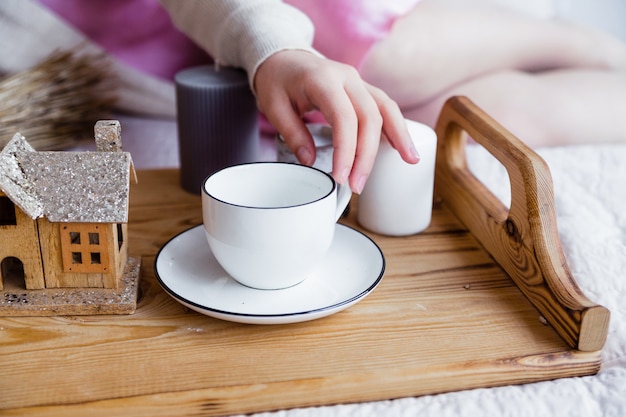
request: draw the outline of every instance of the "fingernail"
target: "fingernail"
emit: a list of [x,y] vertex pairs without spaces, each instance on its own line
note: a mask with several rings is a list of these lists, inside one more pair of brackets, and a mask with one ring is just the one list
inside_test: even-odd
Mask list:
[[345,183],[348,181],[349,175],[349,170],[348,168],[344,168],[344,169],[340,171],[338,175],[333,174],[333,176],[338,183],[341,184]]
[[296,154],[297,157],[300,162],[307,165],[311,165],[313,161],[311,161],[311,157],[312,157],[311,153],[307,147],[303,146],[302,146],[297,149]]
[[421,158],[417,150],[413,144],[412,143],[409,149],[410,154],[418,160],[418,163]]
[[352,190],[356,193],[359,194],[363,191],[365,184],[367,180],[367,176],[363,175],[358,179],[355,190]]

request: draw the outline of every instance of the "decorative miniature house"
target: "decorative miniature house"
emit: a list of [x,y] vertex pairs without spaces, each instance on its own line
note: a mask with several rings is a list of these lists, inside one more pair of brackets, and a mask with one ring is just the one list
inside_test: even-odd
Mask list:
[[0,315],[114,314],[132,313],[135,309],[140,260],[128,256],[127,230],[130,178],[132,170],[132,160],[129,153],[121,151],[121,129],[118,121],[100,121],[95,125],[96,152],[35,151],[21,134],[16,134],[0,153],[0,271]]

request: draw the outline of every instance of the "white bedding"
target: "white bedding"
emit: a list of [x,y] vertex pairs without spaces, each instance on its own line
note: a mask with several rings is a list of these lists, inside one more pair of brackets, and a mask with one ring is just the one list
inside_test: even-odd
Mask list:
[[[568,263],[577,282],[590,299],[609,308],[612,314],[607,342],[602,352],[603,366],[596,376],[563,379],[524,385],[472,390],[443,394],[376,402],[295,409],[253,415],[270,417],[407,416],[512,416],[560,416],[567,417],[626,416],[626,307],[623,302],[626,292],[626,145],[597,145],[539,149],[538,153],[547,161],[553,177],[559,234]],[[137,168],[178,166],[175,123],[170,120],[153,120],[130,118],[121,118],[124,148],[132,153]],[[472,146],[467,150],[470,168],[501,200],[508,204],[510,195],[506,173],[503,167],[480,147]],[[265,146],[265,158],[272,158],[271,147]]]

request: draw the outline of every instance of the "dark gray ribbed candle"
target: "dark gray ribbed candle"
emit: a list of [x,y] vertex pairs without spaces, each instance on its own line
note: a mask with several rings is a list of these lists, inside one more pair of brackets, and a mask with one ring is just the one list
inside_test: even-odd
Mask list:
[[175,75],[179,144],[181,185],[185,190],[198,194],[204,179],[209,175],[227,166],[258,160],[259,134],[256,101],[249,87],[246,72],[231,68],[216,68],[212,66],[201,66],[183,70]]

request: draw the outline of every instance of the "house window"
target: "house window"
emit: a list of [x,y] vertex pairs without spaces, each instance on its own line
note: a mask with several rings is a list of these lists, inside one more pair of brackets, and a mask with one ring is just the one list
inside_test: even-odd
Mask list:
[[15,207],[13,203],[9,198],[5,196],[0,196],[0,225],[17,225],[17,221],[16,216]]
[[80,232],[69,232],[70,240],[71,244],[80,245]]
[[109,269],[108,260],[107,231],[108,233],[107,225],[102,224],[76,223],[60,224],[61,244],[64,272],[87,273],[107,273]]
[[90,252],[91,259],[91,263],[92,265],[101,264],[101,254],[98,252],[92,252],[91,254]]
[[82,253],[80,252],[72,252],[72,263],[73,265],[78,264],[78,265],[82,264]]
[[98,233],[88,233],[90,246],[91,245],[99,245],[99,240],[100,234]]

